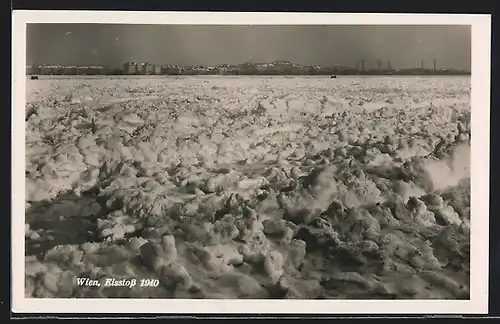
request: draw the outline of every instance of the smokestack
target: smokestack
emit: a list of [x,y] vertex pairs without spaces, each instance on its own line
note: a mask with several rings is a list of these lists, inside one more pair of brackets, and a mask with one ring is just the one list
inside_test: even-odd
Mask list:
[[361,61],[362,65],[362,71],[366,70],[365,69],[364,60]]
[[433,66],[434,73],[436,70],[436,59],[434,59]]
[[421,69],[424,69],[424,62],[425,61],[421,60]]
[[379,71],[383,70],[382,69],[382,62],[379,60],[377,60],[377,63]]

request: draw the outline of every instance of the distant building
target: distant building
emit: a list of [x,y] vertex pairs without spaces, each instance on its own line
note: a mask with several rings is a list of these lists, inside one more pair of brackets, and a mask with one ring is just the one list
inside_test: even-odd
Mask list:
[[279,74],[281,71],[281,69],[272,63],[256,63],[254,65],[257,73],[270,74]]
[[76,66],[64,66],[63,69],[63,74],[66,75],[74,75],[78,74],[78,67]]
[[278,60],[271,63],[277,66],[291,66],[293,65],[292,62],[283,60]]
[[230,74],[229,67],[227,64],[222,64],[217,67],[217,73],[221,75],[225,75]]
[[39,65],[30,65],[26,66],[26,75],[33,75],[40,74],[40,70],[41,66]]
[[181,67],[180,70],[181,74],[188,75],[194,75],[198,74],[196,67],[191,66]]
[[293,63],[289,61],[279,60],[275,61],[269,65],[269,69],[274,73],[281,74],[292,74],[293,72]]
[[218,74],[218,69],[217,67],[209,66],[211,67],[207,67],[207,74],[212,75],[214,75]]
[[71,67],[72,70],[76,68],[76,74],[81,75],[102,75],[107,73],[107,68],[103,66],[95,65],[85,65],[83,66]]
[[208,67],[200,66],[196,66],[192,67],[192,70],[195,75],[205,75],[209,74],[209,70],[210,71]]
[[132,75],[137,74],[137,68],[136,63],[130,62],[128,62],[123,65],[123,73],[126,75]]
[[146,74],[146,71],[147,63],[136,63],[137,70],[136,73],[142,75]]
[[155,65],[149,64],[146,63],[145,66],[145,74],[150,75],[154,74],[155,69],[154,66]]
[[256,64],[252,63],[243,63],[238,66],[239,73],[242,74],[257,74],[258,72],[258,68],[257,70]]
[[80,75],[86,75],[90,74],[89,71],[88,67],[84,66],[78,66],[77,69],[77,74]]
[[154,68],[154,73],[155,75],[159,75],[162,74],[162,66],[160,65],[155,65]]
[[179,66],[173,65],[162,65],[161,68],[161,74],[170,75],[177,75],[181,74],[181,69]]
[[338,72],[338,68],[337,67],[325,66],[317,66],[316,69],[315,68],[317,74],[324,74],[322,75],[329,74],[334,74]]
[[232,75],[235,75],[239,74],[239,71],[237,66],[233,65],[229,65],[227,69],[228,73]]
[[305,75],[309,74],[310,69],[309,66],[308,66],[297,65],[292,68],[293,72],[293,74],[301,75]]

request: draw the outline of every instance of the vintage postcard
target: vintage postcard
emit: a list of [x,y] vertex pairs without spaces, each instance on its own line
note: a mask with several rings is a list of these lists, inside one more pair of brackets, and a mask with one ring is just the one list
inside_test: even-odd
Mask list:
[[342,14],[275,13],[15,11],[13,17],[13,133],[12,290],[14,312],[193,313],[487,313],[488,255],[490,44],[490,16],[484,15]]

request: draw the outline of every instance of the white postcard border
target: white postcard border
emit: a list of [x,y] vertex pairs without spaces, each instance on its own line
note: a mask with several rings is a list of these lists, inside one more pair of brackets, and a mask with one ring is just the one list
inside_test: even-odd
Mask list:
[[[12,311],[18,313],[186,313],[234,313],[249,314],[253,313],[270,314],[286,313],[291,314],[422,314],[485,314],[488,309],[489,204],[489,155],[491,15],[437,14],[393,14],[267,13],[187,12],[80,11],[61,11],[15,10],[13,14],[12,49],[12,178],[12,264]],[[47,299],[25,298],[24,291],[25,262],[24,257],[24,210],[25,184],[24,177],[25,155],[25,105],[26,23],[103,23],[126,24],[257,25],[471,25],[471,72],[472,137],[471,186],[471,237],[470,300],[267,300],[142,299]]]

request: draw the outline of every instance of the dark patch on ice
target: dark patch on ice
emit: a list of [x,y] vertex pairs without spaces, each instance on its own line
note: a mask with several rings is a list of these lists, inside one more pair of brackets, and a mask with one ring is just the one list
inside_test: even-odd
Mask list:
[[[107,198],[102,196],[97,196],[95,190],[91,190],[79,196],[72,193],[64,193],[59,195],[53,199],[48,201],[30,202],[30,206],[25,213],[25,222],[29,224],[30,230],[37,231],[41,231],[40,238],[35,240],[31,239],[26,240],[26,246],[25,255],[39,255],[55,246],[62,245],[75,245],[82,244],[86,242],[97,242],[103,240],[98,238],[96,228],[97,219],[102,218],[113,210],[106,207],[106,202]],[[59,217],[48,217],[44,213],[53,205],[69,201],[80,207],[87,206],[92,200],[100,205],[101,209],[99,213],[94,215],[84,216]]]

